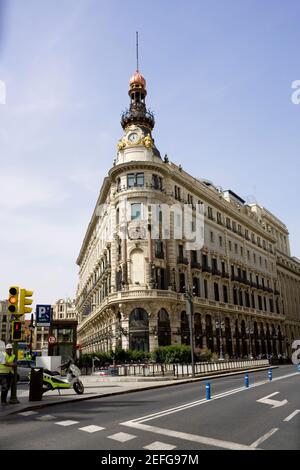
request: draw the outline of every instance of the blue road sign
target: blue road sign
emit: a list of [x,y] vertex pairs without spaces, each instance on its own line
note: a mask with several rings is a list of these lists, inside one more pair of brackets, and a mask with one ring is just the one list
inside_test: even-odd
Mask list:
[[36,325],[39,326],[50,326],[51,322],[51,305],[36,305]]

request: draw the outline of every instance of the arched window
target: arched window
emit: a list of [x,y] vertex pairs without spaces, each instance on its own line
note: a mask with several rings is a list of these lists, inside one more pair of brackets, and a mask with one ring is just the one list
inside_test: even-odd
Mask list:
[[170,321],[168,312],[164,309],[161,309],[158,313],[158,346],[167,346],[171,344],[171,332]]
[[135,350],[139,350],[147,352],[149,351],[149,324],[148,313],[144,309],[140,308],[136,308],[131,312],[129,320],[129,348]]
[[201,314],[199,313],[195,313],[194,318],[194,325],[195,343],[195,347],[201,349],[203,346],[202,329],[201,318]]
[[181,314],[181,344],[190,345],[190,335],[189,320],[187,315],[185,311],[184,310]]

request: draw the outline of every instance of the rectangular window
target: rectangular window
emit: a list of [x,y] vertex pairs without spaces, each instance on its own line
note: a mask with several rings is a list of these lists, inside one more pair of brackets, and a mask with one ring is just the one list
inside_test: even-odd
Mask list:
[[134,187],[135,183],[135,174],[127,174],[127,187]]
[[219,287],[217,283],[214,283],[214,290],[215,300],[218,301],[219,301]]
[[223,241],[222,236],[219,236],[219,246],[222,247],[223,245]]
[[234,220],[232,223],[232,228],[233,232],[236,232],[237,231],[236,227],[236,223]]
[[242,228],[240,224],[238,224],[238,234],[241,235],[242,235]]
[[204,279],[204,295],[207,300],[208,297],[208,290],[207,281],[208,280]]
[[240,253],[242,257],[243,255],[243,247],[241,246],[240,249]]
[[251,301],[252,305],[251,305],[254,310],[256,307],[255,302],[255,298],[254,294],[251,294]]
[[251,251],[247,250],[247,259],[250,260],[250,252]]
[[229,229],[231,229],[230,217],[229,219],[227,216],[226,221],[226,227]]
[[132,204],[131,205],[131,220],[141,220],[141,203],[134,203]]
[[232,243],[233,242],[229,241],[228,242],[229,251],[232,251]]
[[136,176],[136,186],[143,187],[144,185],[144,173],[137,173]]
[[211,243],[214,243],[214,234],[211,230],[210,235],[210,239]]
[[253,259],[255,265],[256,263],[256,255],[257,254],[253,253]]
[[239,245],[235,244],[235,252],[237,255],[238,251],[238,246]]
[[249,232],[246,228],[245,230],[245,237],[248,241],[249,239]]
[[213,212],[212,208],[208,206],[208,218],[212,220],[213,218]]
[[223,301],[226,303],[228,303],[228,293],[227,286],[224,285],[223,288]]
[[222,223],[222,216],[220,212],[217,212],[217,223],[221,225]]

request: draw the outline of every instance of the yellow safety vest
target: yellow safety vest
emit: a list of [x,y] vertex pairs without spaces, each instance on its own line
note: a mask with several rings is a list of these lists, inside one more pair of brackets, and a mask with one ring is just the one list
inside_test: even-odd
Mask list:
[[[12,373],[14,372],[13,368],[6,365],[7,364],[1,364],[0,362],[0,375],[3,374],[7,374]],[[5,362],[12,363],[13,363],[15,359],[15,355],[14,354],[10,355],[9,356],[6,352],[5,354]]]

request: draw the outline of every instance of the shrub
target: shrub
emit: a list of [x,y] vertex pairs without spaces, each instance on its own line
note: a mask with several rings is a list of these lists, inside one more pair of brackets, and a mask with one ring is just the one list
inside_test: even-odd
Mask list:
[[190,346],[182,345],[177,345],[173,346],[163,346],[156,349],[152,352],[152,358],[155,362],[160,363],[187,363],[191,361],[191,351]]
[[198,356],[199,361],[202,362],[206,362],[210,361],[212,357],[212,353],[210,349],[206,348],[204,348],[200,350],[200,354]]

